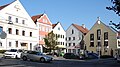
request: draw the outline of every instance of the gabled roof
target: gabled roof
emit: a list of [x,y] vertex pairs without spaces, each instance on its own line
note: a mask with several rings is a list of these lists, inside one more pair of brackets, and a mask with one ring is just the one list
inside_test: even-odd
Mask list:
[[89,30],[88,29],[83,27],[84,26],[80,26],[76,24],[72,24],[72,25],[84,34],[88,33]]
[[39,14],[41,15],[36,15],[31,17],[34,22],[36,23],[37,22],[37,18],[38,19],[45,14]]
[[52,24],[52,29],[54,29],[54,27],[60,22],[55,23],[57,24]]
[[1,10],[10,4],[5,4],[7,5],[0,6],[0,10]]
[[2,6],[0,6],[0,10],[1,10],[14,2],[14,1],[10,3]]

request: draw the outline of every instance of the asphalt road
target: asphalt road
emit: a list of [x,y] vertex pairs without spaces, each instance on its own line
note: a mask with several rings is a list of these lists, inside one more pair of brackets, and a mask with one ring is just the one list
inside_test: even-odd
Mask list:
[[2,59],[0,62],[0,67],[120,67],[120,63],[118,63],[114,60],[112,59],[98,60],[86,60],[88,61],[82,60],[60,60],[62,59],[58,60],[60,59],[55,60],[50,63],[42,63],[34,61],[24,61],[20,59]]

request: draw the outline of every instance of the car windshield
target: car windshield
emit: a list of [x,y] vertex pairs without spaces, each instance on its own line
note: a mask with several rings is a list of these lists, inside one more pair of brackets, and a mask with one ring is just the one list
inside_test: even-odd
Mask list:
[[8,50],[8,52],[16,52],[18,50],[14,49],[10,49],[12,50]]
[[38,52],[35,54],[40,55],[45,55],[42,53]]

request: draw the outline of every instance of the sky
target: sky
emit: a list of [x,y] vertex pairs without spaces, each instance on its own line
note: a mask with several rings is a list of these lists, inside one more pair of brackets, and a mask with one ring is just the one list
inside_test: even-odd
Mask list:
[[[83,24],[85,24],[86,28],[91,29],[92,26],[96,23],[97,19],[97,17],[100,17],[100,20],[107,25],[109,25],[110,21],[112,21],[116,23],[119,23],[120,17],[116,15],[113,11],[110,11],[105,8],[108,6],[112,6],[112,2],[111,4],[110,0],[20,0],[20,1],[30,16],[32,16],[40,14],[46,13],[52,24],[56,24],[54,23],[60,22],[65,30],[69,29],[68,28],[72,23],[77,24],[81,26]],[[0,6],[13,2],[15,0],[0,0]]]

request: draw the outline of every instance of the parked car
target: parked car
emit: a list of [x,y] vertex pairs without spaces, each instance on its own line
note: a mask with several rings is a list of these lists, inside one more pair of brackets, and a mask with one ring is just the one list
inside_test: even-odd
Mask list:
[[75,53],[65,53],[63,57],[63,58],[68,59],[80,59],[80,57],[79,56],[74,54]]
[[20,49],[9,49],[11,50],[7,50],[4,54],[3,57],[6,58],[17,58],[15,59],[20,58],[21,58],[21,53],[24,51]]
[[99,55],[95,53],[88,53],[87,56],[88,59],[98,59],[99,57]]
[[34,51],[26,51],[21,54],[21,58],[25,61],[29,60],[27,59],[34,61],[47,62],[53,61],[52,60],[53,58],[44,54],[40,52]]

